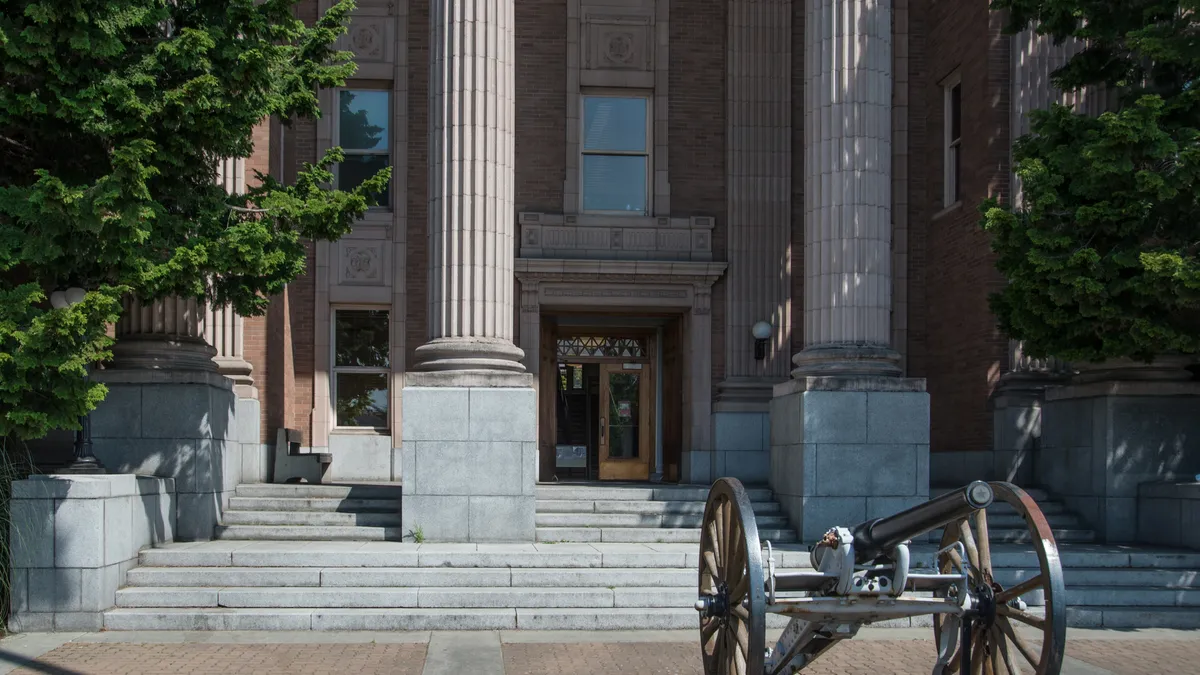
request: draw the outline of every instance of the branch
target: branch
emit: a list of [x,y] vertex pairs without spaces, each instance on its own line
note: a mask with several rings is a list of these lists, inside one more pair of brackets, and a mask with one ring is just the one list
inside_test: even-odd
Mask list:
[[230,210],[241,213],[249,213],[253,214],[270,213],[269,209],[252,208],[240,207],[232,205],[226,205]]

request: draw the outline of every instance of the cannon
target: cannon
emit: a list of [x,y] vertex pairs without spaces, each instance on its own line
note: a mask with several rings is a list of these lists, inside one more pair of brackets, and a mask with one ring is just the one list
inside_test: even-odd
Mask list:
[[[706,675],[774,675],[799,672],[840,641],[854,637],[861,627],[879,621],[932,615],[937,658],[932,673],[1058,675],[1065,647],[1066,613],[1062,568],[1053,532],[1035,501],[1022,489],[1008,482],[975,482],[888,517],[872,519],[852,526],[834,527],[809,549],[812,571],[776,572],[771,543],[766,541],[765,562],[751,505],[741,481],[722,477],[711,487],[702,522],[697,609],[699,616],[702,657]],[[1024,543],[1035,548],[1040,570],[1006,589],[994,578],[987,508],[1002,502],[1011,505],[1029,530]],[[944,531],[929,568],[913,564],[910,543],[944,527]],[[775,646],[766,648],[766,616],[772,613],[790,618]]]

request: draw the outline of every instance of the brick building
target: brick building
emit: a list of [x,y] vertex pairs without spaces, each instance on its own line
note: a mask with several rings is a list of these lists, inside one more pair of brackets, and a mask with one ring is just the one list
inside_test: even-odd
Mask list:
[[[1097,108],[1099,96],[1064,96],[1047,79],[1075,48],[1031,35],[1004,35],[1004,18],[981,2],[809,0],[472,0],[426,3],[361,0],[340,46],[353,53],[359,69],[343,88],[320,92],[324,116],[289,126],[264,121],[252,157],[224,162],[220,177],[235,191],[257,170],[289,179],[333,145],[347,150],[335,180],[347,187],[388,165],[393,177],[380,203],[340,241],[309,243],[307,272],[274,300],[266,316],[245,319],[175,299],[130,307],[119,327],[114,363],[102,374],[112,393],[95,418],[96,453],[114,470],[174,475],[147,438],[174,438],[222,469],[177,488],[200,511],[194,534],[206,537],[238,482],[284,480],[292,469],[271,459],[284,429],[295,452],[323,455],[324,480],[403,482],[406,524],[442,522],[441,538],[475,540],[465,523],[523,522],[500,538],[531,539],[536,483],[570,480],[657,480],[703,485],[723,475],[774,488],[794,521],[827,508],[864,516],[926,497],[930,485],[983,477],[1046,483],[1032,474],[1045,386],[1064,381],[1062,363],[1030,361],[997,328],[986,299],[1001,283],[975,206],[990,195],[1012,200],[1010,142],[1027,128],[1027,111],[1059,100]],[[873,476],[836,489],[813,484],[817,474],[855,475],[860,465],[901,469],[885,487]],[[314,22],[329,0],[298,4],[301,19]],[[165,385],[203,387],[185,395]]]

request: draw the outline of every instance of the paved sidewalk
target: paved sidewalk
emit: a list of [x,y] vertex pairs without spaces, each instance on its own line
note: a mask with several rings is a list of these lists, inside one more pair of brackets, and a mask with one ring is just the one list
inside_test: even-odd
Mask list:
[[[0,675],[223,675],[231,672],[252,675],[442,675],[559,675],[565,673],[663,675],[699,675],[703,673],[694,631],[649,631],[641,632],[502,632],[342,633],[301,632],[25,634],[0,640]],[[1068,633],[1068,656],[1062,675],[1131,675],[1199,672],[1200,632],[1163,630],[1107,631],[1077,629]],[[868,629],[854,640],[839,645],[805,671],[806,675],[923,675],[931,671],[934,655],[930,629]]]

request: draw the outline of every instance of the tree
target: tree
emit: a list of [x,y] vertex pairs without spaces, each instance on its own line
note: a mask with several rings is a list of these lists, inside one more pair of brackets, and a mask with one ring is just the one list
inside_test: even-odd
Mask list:
[[[250,316],[264,313],[269,297],[304,271],[306,239],[335,239],[347,232],[387,184],[387,169],[350,191],[330,190],[332,165],[344,158],[338,147],[301,171],[292,185],[258,173],[260,184],[241,195],[228,196],[214,180],[218,160],[251,154],[253,126],[274,115],[285,122],[320,115],[317,88],[339,86],[355,70],[348,53],[335,51],[332,44],[345,30],[353,0],[342,0],[309,27],[292,16],[293,0],[6,0],[0,6],[0,436],[38,437],[55,428],[78,428],[75,420],[104,398],[105,387],[84,381],[85,366],[111,357],[106,327],[118,319],[123,294],[151,300],[170,295],[200,298]],[[90,289],[85,301],[68,309],[52,309],[46,291],[70,285]]]
[[983,226],[992,235],[998,268],[1009,280],[1005,288],[992,296],[991,305],[1005,334],[1023,341],[1030,356],[1054,355],[1076,361],[1100,361],[1121,356],[1147,360],[1164,353],[1200,353],[1200,60],[1200,0],[993,0],[992,8],[1009,11],[1009,33],[1031,26],[1058,42],[1069,39],[1082,40],[1086,47],[1053,75],[1054,85],[1067,92],[1098,86],[1114,94],[1115,105],[1098,117],[1089,117],[1061,106],[1031,114],[1031,133],[1014,143],[1014,170],[1023,184],[1021,208],[990,199],[982,204]]

